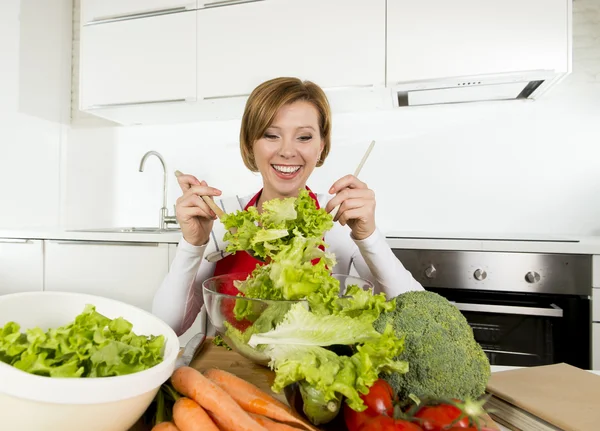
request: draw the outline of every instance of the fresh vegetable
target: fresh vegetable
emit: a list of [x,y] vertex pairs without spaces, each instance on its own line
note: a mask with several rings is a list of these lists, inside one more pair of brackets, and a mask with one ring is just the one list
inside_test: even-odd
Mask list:
[[238,211],[224,215],[221,219],[227,231],[223,239],[229,243],[225,251],[234,252],[245,250],[251,250],[255,256],[262,258],[275,257],[282,247],[288,245],[295,237],[314,238],[319,238],[333,226],[332,216],[322,209],[317,209],[307,189],[301,189],[297,198],[274,199],[263,203],[262,211],[259,215],[257,208],[253,206],[243,211]]
[[333,314],[321,316],[308,310],[304,303],[300,302],[293,305],[276,328],[266,332],[253,334],[247,343],[253,348],[260,344],[269,345],[294,345],[327,346],[338,344],[354,344],[377,340],[382,336],[373,327],[372,320]]
[[423,429],[418,425],[408,420],[402,419],[395,419],[392,417],[381,415],[369,419],[360,426],[359,431],[422,431]]
[[295,424],[311,430],[316,429],[293,415],[290,408],[263,391],[251,383],[244,380],[224,370],[213,368],[204,372],[204,376],[218,385],[226,392],[247,412],[267,417],[282,422],[287,422]]
[[330,422],[338,415],[342,404],[342,395],[339,393],[334,393],[333,397],[325,393],[325,391],[309,384],[307,380],[302,380],[297,383],[302,401],[302,411],[312,424],[318,425]]
[[165,421],[158,424],[153,427],[151,431],[181,431],[174,423],[169,421]]
[[420,398],[455,399],[475,399],[483,394],[490,375],[490,364],[480,345],[474,339],[473,332],[466,319],[458,309],[442,296],[430,291],[410,291],[395,297],[395,310],[382,312],[374,324],[376,330],[383,332],[390,323],[398,336],[405,336],[405,348],[397,358],[411,364],[407,373],[393,373],[380,376],[388,381],[401,398],[407,398],[411,393]]
[[269,431],[298,431],[298,428],[282,423],[274,421],[264,416],[252,413],[249,415],[259,424],[265,428]]
[[394,413],[394,403],[397,399],[390,385],[384,379],[378,379],[369,389],[368,393],[360,395],[368,409],[361,412],[355,411],[347,405],[344,406],[344,420],[348,431],[358,431],[365,422],[374,417],[381,415],[392,417]]
[[223,347],[227,350],[232,350],[232,348],[225,342],[221,336],[222,335],[217,334],[213,339],[212,341],[214,345]]
[[[175,370],[171,377],[171,381],[175,389],[183,395],[193,400],[206,410],[211,413],[211,417],[220,428],[224,427],[241,431],[264,431],[265,428],[256,423],[243,408],[232,399],[231,396],[218,385],[206,377],[200,372],[193,368],[185,366]],[[214,417],[218,417],[218,424],[215,420]]]
[[305,380],[312,386],[324,393],[324,402],[338,399],[338,394],[344,395],[349,406],[358,411],[367,409],[359,394],[368,392],[368,388],[377,380],[380,373],[395,372],[400,373],[407,372],[408,364],[403,361],[395,361],[391,358],[399,355],[403,348],[403,340],[396,338],[390,325],[378,339],[360,344],[355,345],[355,353],[351,356],[340,356],[329,350],[319,346],[310,346],[294,344],[276,344],[268,345],[264,352],[271,357],[270,365],[276,372],[272,390],[278,392],[288,385]]
[[220,431],[214,423],[203,408],[194,401],[186,397],[182,397],[176,401],[173,407],[173,420],[180,431]]
[[464,402],[460,402],[459,400],[431,402],[427,402],[414,413],[414,417],[425,431],[444,431],[451,427],[464,428],[471,426],[479,427],[485,413],[483,405],[487,399],[484,398],[479,401],[474,401],[468,400]]
[[0,360],[28,373],[52,377],[101,377],[125,375],[142,371],[152,367],[163,361],[162,353],[165,340],[163,335],[155,336],[136,335],[132,330],[133,325],[122,317],[111,319],[97,312],[95,306],[87,304],[81,314],[77,315],[73,321],[63,326],[45,331],[38,327],[21,332],[19,324],[8,321],[0,331]]

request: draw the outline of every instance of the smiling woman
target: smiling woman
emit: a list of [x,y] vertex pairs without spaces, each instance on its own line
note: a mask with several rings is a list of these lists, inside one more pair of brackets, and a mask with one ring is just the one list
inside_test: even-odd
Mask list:
[[[349,274],[352,265],[361,277],[373,282],[376,292],[383,292],[390,298],[406,291],[423,289],[395,256],[375,223],[375,193],[353,175],[346,175],[333,183],[327,194],[314,194],[306,184],[315,167],[322,166],[329,152],[331,143],[331,112],[326,95],[317,84],[295,78],[282,77],[266,81],[254,89],[247,102],[242,120],[240,134],[240,147],[242,159],[249,170],[261,173],[264,187],[254,195],[237,198],[238,208],[224,208],[229,211],[254,207],[261,213],[263,204],[269,200],[296,197],[301,190],[308,190],[317,208],[324,208],[328,213],[340,206],[334,217],[334,227],[325,234],[325,241],[336,260],[332,273]],[[177,178],[183,194],[177,201],[176,216],[181,228],[182,236],[169,272],[154,298],[153,312],[171,325],[178,334],[185,332],[195,320],[203,305],[202,282],[213,276],[235,273],[250,274],[257,266],[265,264],[243,251],[228,255],[217,262],[203,260],[206,249],[213,241],[216,250],[222,250],[222,240],[212,227],[216,216],[201,196],[219,197],[222,191],[190,174],[183,174]]]

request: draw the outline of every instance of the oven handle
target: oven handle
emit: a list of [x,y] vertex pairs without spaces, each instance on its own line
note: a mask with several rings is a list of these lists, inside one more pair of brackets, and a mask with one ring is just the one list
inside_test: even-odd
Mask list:
[[486,304],[464,303],[458,303],[449,301],[461,311],[467,311],[489,313],[514,314],[519,315],[541,316],[556,317],[563,317],[563,310],[554,304],[551,304],[551,308],[522,307],[518,306],[510,306]]

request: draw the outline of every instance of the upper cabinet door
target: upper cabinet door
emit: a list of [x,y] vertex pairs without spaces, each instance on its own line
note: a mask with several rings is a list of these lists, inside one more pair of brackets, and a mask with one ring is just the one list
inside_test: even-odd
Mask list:
[[405,81],[432,79],[441,77],[461,76],[537,70],[542,64],[545,70],[550,64],[554,70],[565,71],[569,64],[567,53],[569,23],[568,16],[569,0],[504,0],[499,3],[476,0],[458,0],[454,1],[440,0],[387,0],[387,82],[389,86]]
[[80,109],[117,105],[174,101],[196,100],[196,10],[134,19],[82,26],[81,32],[80,91]]
[[292,76],[310,80],[325,88],[351,86],[383,86],[385,82],[385,0],[264,0],[242,3],[227,4],[212,8],[210,3],[198,11],[198,48],[199,56],[198,81],[200,98],[216,98],[230,96],[247,95],[261,82],[279,76]]
[[118,19],[127,19],[177,11],[192,10],[197,7],[197,0],[96,0],[81,0],[81,24],[87,24],[93,22],[108,21]]

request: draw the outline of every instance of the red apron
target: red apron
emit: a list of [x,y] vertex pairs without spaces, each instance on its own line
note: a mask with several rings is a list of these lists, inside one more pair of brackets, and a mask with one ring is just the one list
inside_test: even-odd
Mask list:
[[[242,272],[248,275],[255,269],[257,265],[264,265],[265,263],[253,257],[245,251],[240,251],[226,257],[218,261],[215,269],[214,276],[238,272]],[[255,206],[262,192],[262,188],[247,204],[244,209],[245,210],[252,206]],[[311,197],[315,202],[316,208],[320,209],[317,197],[308,187],[306,187]]]

